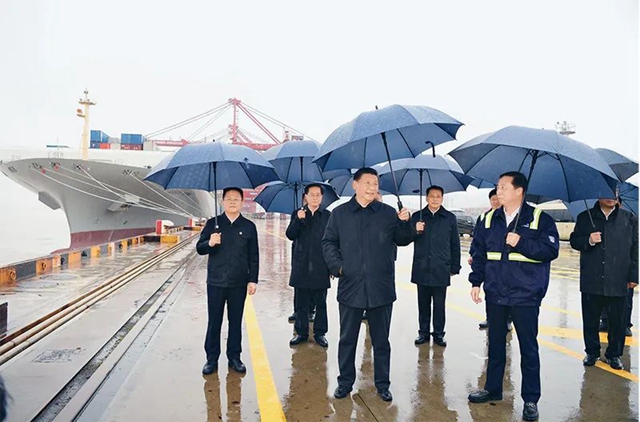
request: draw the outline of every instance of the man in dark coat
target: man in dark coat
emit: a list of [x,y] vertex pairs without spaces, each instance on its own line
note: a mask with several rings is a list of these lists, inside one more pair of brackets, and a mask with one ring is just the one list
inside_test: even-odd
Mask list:
[[600,199],[593,208],[579,214],[570,241],[572,247],[580,252],[580,289],[582,296],[583,333],[585,345],[586,356],[583,361],[584,366],[593,366],[600,357],[599,320],[603,308],[607,310],[608,322],[608,346],[604,356],[613,369],[624,369],[620,357],[623,352],[625,337],[625,312],[628,290],[637,286],[638,280],[638,221],[634,214],[619,208],[615,199]]
[[240,214],[243,197],[243,190],[231,187],[223,190],[223,202],[224,212],[218,216],[218,228],[214,218],[209,219],[202,231],[196,247],[199,255],[208,255],[207,278],[208,324],[205,342],[207,361],[201,373],[207,375],[217,371],[220,352],[220,332],[226,303],[229,326],[227,344],[227,355],[230,369],[240,373],[246,372],[245,366],[240,359],[242,334],[241,328],[244,305],[247,293],[252,296],[257,290],[259,263],[258,236],[255,224]]
[[392,401],[392,395],[389,389],[390,345],[388,340],[393,303],[396,299],[394,245],[405,246],[412,241],[412,233],[409,221],[409,212],[404,208],[398,212],[388,205],[375,200],[378,189],[378,174],[373,168],[362,168],[355,173],[353,187],[356,193],[350,201],[335,208],[328,223],[322,243],[324,258],[332,274],[339,278],[337,297],[340,315],[340,336],[338,353],[339,369],[338,385],[333,396],[342,399],[349,394],[355,381],[355,356],[362,316],[366,309],[374,355],[374,378],[379,397],[386,401]]
[[[450,284],[450,277],[460,272],[460,240],[455,215],[448,211],[442,206],[444,190],[441,186],[431,186],[426,190],[427,206],[422,210],[423,222],[420,218],[420,213],[414,213],[411,219],[411,225],[414,230],[414,249],[411,282],[417,284],[418,297],[419,325],[418,337],[413,341],[417,345],[421,345],[429,341],[431,334],[435,344],[446,347],[445,334],[445,304],[447,288]],[[431,304],[433,300],[433,332],[430,331],[431,321]]]
[[473,403],[480,403],[502,399],[503,380],[506,362],[507,317],[511,315],[517,334],[521,357],[522,382],[521,395],[524,401],[523,420],[534,421],[538,419],[537,403],[541,395],[539,350],[537,341],[539,308],[548,288],[550,272],[550,262],[559,256],[559,236],[554,220],[539,209],[535,209],[523,201],[528,182],[525,176],[518,172],[507,172],[500,176],[497,189],[501,207],[485,215],[484,222],[478,229],[472,243],[474,248],[472,270],[468,280],[472,283],[471,296],[474,303],[481,303],[480,287],[483,283],[487,305],[489,348],[486,381],[484,388],[468,395],[468,400]]
[[290,341],[290,345],[295,345],[307,341],[309,336],[309,309],[312,302],[316,307],[313,330],[316,343],[324,348],[329,347],[325,335],[328,329],[326,302],[327,290],[330,286],[330,274],[322,254],[322,240],[331,212],[320,208],[323,196],[323,187],[318,184],[310,184],[305,187],[304,195],[307,205],[293,213],[286,234],[287,238],[293,241],[292,265],[289,285],[295,288],[295,311],[296,315],[295,328],[296,334]]

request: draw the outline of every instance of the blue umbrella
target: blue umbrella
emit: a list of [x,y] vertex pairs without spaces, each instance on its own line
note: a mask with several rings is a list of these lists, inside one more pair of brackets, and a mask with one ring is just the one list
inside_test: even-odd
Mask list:
[[[219,143],[190,144],[183,147],[156,165],[147,175],[144,180],[150,181],[160,185],[165,189],[198,189],[212,192],[229,187],[248,188],[254,188],[262,184],[279,179],[273,167],[266,159],[257,152],[245,146]],[[215,203],[215,223],[217,229],[217,195],[213,195]]]
[[[311,161],[319,149],[319,143],[312,140],[300,140],[298,141],[290,141],[271,148],[262,154],[273,166],[281,181],[288,183],[296,183],[298,189],[302,186],[300,182],[321,182],[327,179],[317,163]],[[349,171],[343,169],[330,172],[330,176],[334,177],[341,174],[349,174]],[[294,195],[296,201],[298,196]],[[297,202],[294,206],[298,208]]]
[[618,179],[606,162],[595,150],[584,144],[559,134],[555,131],[514,126],[509,126],[494,132],[485,134],[472,139],[449,153],[458,163],[467,175],[490,181],[497,181],[500,175],[508,171],[519,171],[528,175],[529,185],[527,192],[533,194],[570,202],[594,197],[609,198],[615,197],[615,189]]
[[[401,195],[413,195],[418,194],[420,197],[420,221],[422,221],[422,201],[423,185],[430,186],[436,185],[441,187],[447,192],[464,191],[473,180],[471,177],[465,175],[459,165],[454,161],[441,156],[420,155],[415,158],[402,159],[393,161],[394,171],[398,184],[398,193]],[[386,166],[380,173],[380,188],[386,190],[392,190],[394,187],[394,182],[392,177],[391,168]],[[418,190],[415,186],[419,186]]]
[[[422,106],[411,106],[393,105],[377,110],[365,112],[334,130],[320,148],[314,159],[324,170],[360,168],[398,159],[415,157],[428,148],[454,139],[457,132],[462,123],[438,110]],[[398,207],[402,207],[396,188],[396,196],[398,196]]]
[[[621,208],[631,212],[638,217],[638,186],[628,183],[621,183],[618,187],[618,192],[621,203]],[[598,199],[586,199],[569,203],[565,202],[564,204],[571,213],[575,220],[580,213],[590,208],[588,204],[594,204]]]
[[596,148],[596,150],[605,160],[619,179],[624,182],[639,171],[639,166],[637,162],[614,151],[604,148]]
[[254,200],[259,204],[268,212],[276,212],[290,214],[299,208],[294,203],[302,203],[302,197],[306,186],[310,184],[319,184],[323,186],[324,192],[321,207],[325,208],[340,198],[329,184],[313,182],[301,182],[303,188],[298,188],[299,185],[295,183],[287,183],[280,181],[275,181],[267,184]]
[[322,171],[316,163],[312,163],[312,159],[318,151],[319,147],[319,143],[312,140],[300,140],[298,141],[288,141],[267,150],[262,154],[273,166],[281,181],[286,182],[319,181],[323,181]]

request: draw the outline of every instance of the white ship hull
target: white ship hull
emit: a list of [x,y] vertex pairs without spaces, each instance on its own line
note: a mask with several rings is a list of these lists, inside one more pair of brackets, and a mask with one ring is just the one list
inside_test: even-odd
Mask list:
[[50,208],[64,210],[70,230],[70,249],[103,243],[152,232],[155,227],[156,220],[169,220],[178,225],[186,224],[191,217],[210,217],[213,212],[213,199],[209,193],[202,191],[165,190],[154,184],[142,181],[152,166],[166,156],[168,152],[101,150],[89,150],[89,160],[83,161],[80,157],[80,151],[59,148],[35,150],[4,150],[0,152],[0,171],[15,182],[37,194],[39,200]]

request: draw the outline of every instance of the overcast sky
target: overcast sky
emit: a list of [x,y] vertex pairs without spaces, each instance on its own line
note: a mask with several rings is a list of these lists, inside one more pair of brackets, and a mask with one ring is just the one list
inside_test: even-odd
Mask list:
[[0,49],[3,58],[0,70],[0,148],[12,145],[40,146],[57,141],[78,146],[83,122],[75,116],[76,102],[86,86],[99,105],[93,109],[91,125],[115,136],[122,132],[147,133],[217,106],[234,96],[322,142],[333,129],[364,111],[394,103],[426,105],[443,111],[467,124],[459,131],[459,141],[512,124],[552,129],[557,121],[566,120],[577,125],[575,138],[595,147],[605,146],[635,158],[638,154],[638,0],[435,1],[395,2],[349,1],[171,1],[1,0],[0,5]]

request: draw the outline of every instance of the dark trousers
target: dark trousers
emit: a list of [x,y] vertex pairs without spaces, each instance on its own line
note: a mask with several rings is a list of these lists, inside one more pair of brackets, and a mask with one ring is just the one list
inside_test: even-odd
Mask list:
[[[312,300],[309,303],[309,313],[312,314],[315,312],[315,305]],[[297,291],[297,290],[298,289],[294,288],[294,297],[293,301],[294,307],[294,312],[296,312]]]
[[296,314],[295,329],[298,335],[309,338],[309,315],[311,307],[310,304],[315,304],[316,310],[314,321],[314,336],[321,336],[325,335],[328,329],[328,325],[326,303],[327,289],[311,289],[295,288],[295,310]]
[[[633,327],[632,318],[633,301],[634,293],[634,289],[628,289],[627,300],[625,306],[625,313],[624,320],[626,324],[626,327],[630,328]],[[603,307],[601,318],[604,325],[608,327],[608,320],[607,311],[606,307]]]
[[583,334],[586,354],[600,356],[600,345],[599,328],[600,316],[604,308],[607,312],[608,334],[608,346],[605,353],[606,358],[620,357],[622,355],[625,338],[625,311],[627,296],[617,297],[610,297],[586,293],[582,293],[582,306]]
[[205,350],[208,362],[217,362],[220,354],[220,337],[225,305],[226,303],[228,322],[227,355],[228,359],[239,359],[242,350],[241,343],[242,335],[241,330],[244,305],[247,292],[247,286],[229,288],[207,285],[208,317],[208,323],[205,341]]
[[[426,286],[418,285],[418,299],[419,321],[419,334],[428,337],[431,333],[435,337],[443,337],[445,333],[444,330],[446,318],[445,315],[445,305],[447,286]],[[433,332],[430,331],[432,310],[431,312],[431,305],[433,300]]]
[[[390,355],[391,349],[389,341],[389,334],[393,304],[379,307],[366,309],[374,357],[374,377],[375,385],[378,390],[389,388]],[[340,318],[340,337],[338,351],[339,371],[338,384],[351,389],[355,381],[356,372],[355,363],[355,357],[360,327],[365,309],[355,308],[340,304],[339,308]]]
[[493,393],[502,393],[503,381],[506,362],[506,349],[507,320],[510,315],[517,333],[521,357],[521,369],[522,375],[521,396],[525,402],[532,402],[537,403],[541,395],[539,350],[537,342],[539,307],[535,306],[505,306],[492,304],[487,306],[489,346],[488,351],[489,357],[487,369],[486,383],[484,389]]

